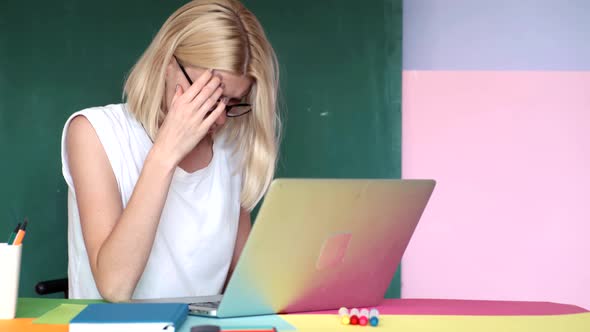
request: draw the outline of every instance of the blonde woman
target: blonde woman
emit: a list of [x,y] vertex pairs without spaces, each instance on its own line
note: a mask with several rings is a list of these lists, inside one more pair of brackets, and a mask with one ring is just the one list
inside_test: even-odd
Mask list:
[[70,298],[102,298],[114,302],[140,299],[220,294],[237,261],[250,230],[250,212],[266,191],[274,173],[278,146],[279,120],[275,107],[278,81],[278,68],[275,54],[255,16],[236,0],[195,0],[183,6],[169,17],[130,73],[125,85],[126,103],[90,108],[74,113],[65,124],[62,140],[63,174],[69,187],[68,270]]

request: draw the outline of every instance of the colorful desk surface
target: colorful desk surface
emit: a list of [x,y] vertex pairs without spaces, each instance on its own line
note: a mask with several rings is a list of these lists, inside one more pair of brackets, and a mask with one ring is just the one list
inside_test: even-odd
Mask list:
[[[350,331],[355,330],[396,331],[438,331],[442,332],[483,331],[534,331],[538,332],[551,331],[590,331],[590,312],[577,306],[546,302],[477,301],[465,300],[396,299],[384,301],[378,308],[381,314],[379,327],[341,326],[336,311],[315,312],[302,314],[279,315],[286,321],[301,331]],[[0,331],[18,332],[22,331],[39,332],[68,332],[68,325],[33,324],[34,319],[63,304],[84,304],[100,302],[96,301],[28,298],[20,298],[18,304],[17,319],[9,320],[0,320]]]

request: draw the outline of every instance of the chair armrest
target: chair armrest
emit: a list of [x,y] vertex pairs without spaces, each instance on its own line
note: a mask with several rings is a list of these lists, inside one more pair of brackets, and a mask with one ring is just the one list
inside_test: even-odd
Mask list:
[[67,298],[68,296],[68,281],[67,277],[62,279],[57,279],[51,280],[41,281],[36,284],[35,289],[36,293],[40,295],[44,295],[62,292],[64,292],[64,297]]

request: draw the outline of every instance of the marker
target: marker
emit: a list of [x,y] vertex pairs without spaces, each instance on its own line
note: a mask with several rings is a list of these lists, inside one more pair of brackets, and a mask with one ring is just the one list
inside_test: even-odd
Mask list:
[[359,321],[359,320],[358,316],[354,315],[353,314],[350,318],[350,325],[358,325]]
[[14,240],[21,225],[21,223],[19,222],[14,230],[10,235],[7,242],[8,245],[11,245]]
[[15,245],[19,245],[21,244],[26,233],[26,228],[28,221],[25,217],[25,219],[23,224],[20,228],[17,233],[13,243],[11,244]]

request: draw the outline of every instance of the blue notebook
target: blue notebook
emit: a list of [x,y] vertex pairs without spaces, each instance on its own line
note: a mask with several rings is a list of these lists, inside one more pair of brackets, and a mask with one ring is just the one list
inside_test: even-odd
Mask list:
[[118,303],[114,304],[107,303],[89,304],[83,311],[70,321],[69,332],[83,332],[106,331],[112,332],[127,331],[160,331],[171,332],[179,330],[187,317],[188,311],[188,305],[180,303]]

